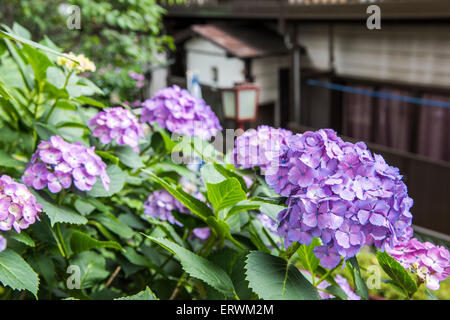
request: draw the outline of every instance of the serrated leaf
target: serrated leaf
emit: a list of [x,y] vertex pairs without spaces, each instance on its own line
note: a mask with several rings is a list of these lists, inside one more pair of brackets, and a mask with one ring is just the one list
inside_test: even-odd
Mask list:
[[22,243],[26,244],[26,245],[31,247],[35,247],[35,243],[31,237],[26,233],[24,232],[19,233],[13,232],[11,232],[7,235],[8,239],[13,239]]
[[184,270],[192,277],[203,281],[227,297],[234,298],[235,294],[233,282],[224,270],[212,262],[204,258],[199,256],[192,252],[172,242],[165,239],[151,237],[147,236],[150,239],[174,254],[178,257]]
[[263,252],[253,251],[248,254],[245,267],[247,276],[250,286],[259,297],[266,300],[316,300],[320,299],[317,291],[312,285],[301,273],[295,265],[289,263],[283,259]]
[[4,286],[8,286],[15,290],[27,290],[34,294],[37,298],[37,294],[39,283],[39,279],[36,273],[26,261],[19,255],[15,251],[7,249],[0,253],[0,281]]
[[73,210],[64,206],[60,206],[53,202],[53,200],[48,197],[45,193],[32,190],[32,193],[36,196],[37,202],[41,204],[44,212],[46,213],[50,220],[52,227],[56,223],[61,222],[59,223],[80,224],[87,224],[87,219],[77,213]]
[[206,183],[207,189],[207,195],[209,200],[214,207],[216,211],[216,213],[223,209],[230,207],[245,199],[246,199],[246,195],[244,191],[243,191],[239,182],[236,178],[229,178],[222,182],[215,184]]
[[146,287],[146,289],[134,295],[126,297],[124,297],[116,299],[114,300],[158,300],[158,299],[155,295],[150,289],[149,287]]
[[70,240],[70,244],[72,251],[76,254],[93,249],[98,248],[111,248],[117,250],[123,250],[120,244],[114,241],[102,241],[95,239],[84,233],[80,231],[73,231]]
[[389,277],[399,286],[400,286],[407,295],[410,295],[416,292],[418,288],[417,287],[416,283],[409,274],[408,271],[403,268],[400,263],[393,258],[386,252],[377,252],[376,256],[379,264]]
[[110,197],[116,193],[122,190],[125,183],[127,174],[121,170],[118,166],[114,165],[109,165],[106,170],[108,175],[110,179],[109,190],[106,190],[103,186],[102,182],[98,178],[97,181],[93,186],[91,190],[86,193],[93,197]]

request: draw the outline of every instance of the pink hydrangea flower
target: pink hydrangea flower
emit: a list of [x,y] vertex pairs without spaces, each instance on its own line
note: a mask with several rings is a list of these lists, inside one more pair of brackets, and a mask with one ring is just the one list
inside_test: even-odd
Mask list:
[[[12,229],[13,227],[19,234],[22,229],[25,229],[39,219],[38,215],[42,210],[42,206],[36,202],[36,198],[28,189],[24,184],[15,182],[12,178],[6,175],[2,175],[0,178],[0,230],[7,231]],[[6,239],[0,239],[0,251],[6,247]]]
[[450,273],[450,252],[444,247],[435,245],[429,242],[421,242],[415,238],[413,238],[408,241],[400,242],[391,247],[387,247],[387,252],[398,261],[405,268],[416,274],[425,282],[427,287],[432,290],[438,290],[440,286],[439,282],[445,280]]
[[101,181],[105,189],[109,190],[110,179],[107,174],[106,169],[106,165],[96,153],[94,147],[87,148],[78,142],[74,143],[68,143],[58,136],[52,136],[49,141],[42,141],[38,146],[37,150],[32,156],[31,161],[27,166],[22,179],[25,184],[37,190],[48,188],[50,192],[57,193],[64,189],[68,189],[73,184],[81,191],[90,191],[96,182],[98,177]]

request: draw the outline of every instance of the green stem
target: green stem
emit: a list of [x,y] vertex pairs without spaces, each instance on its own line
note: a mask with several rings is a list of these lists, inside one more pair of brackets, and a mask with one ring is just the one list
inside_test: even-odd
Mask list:
[[287,260],[291,260],[290,259],[296,252],[299,248],[301,244],[299,242],[296,242],[288,248],[288,250],[281,256]]
[[[45,122],[49,122],[48,121],[56,106],[59,101],[60,97],[56,98],[50,109],[50,110],[47,115],[45,119]],[[69,72],[65,80],[65,82],[62,88],[62,90],[66,89],[68,82],[69,78],[70,78],[74,71],[73,70]]]
[[314,286],[316,287],[330,275],[331,275],[331,273],[339,267],[342,263],[342,258],[338,265],[334,268],[327,271],[318,281]]
[[56,225],[56,229],[58,240],[58,246],[63,256],[63,257],[67,259],[69,256],[69,254],[63,237],[61,232],[60,225],[58,222]]

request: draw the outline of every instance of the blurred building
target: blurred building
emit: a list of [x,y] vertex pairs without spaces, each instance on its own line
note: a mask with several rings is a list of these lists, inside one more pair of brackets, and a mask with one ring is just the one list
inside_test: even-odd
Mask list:
[[[367,141],[371,149],[384,155],[390,163],[399,167],[415,201],[414,207],[415,223],[450,235],[450,1],[446,0],[258,0],[186,0],[186,4],[169,6],[165,24],[167,31],[176,37],[178,50],[169,77],[170,82],[181,81],[188,69],[198,69],[200,82],[210,93],[204,97],[217,111],[222,107],[217,89],[245,77],[261,85],[262,102],[259,123],[285,127],[295,131],[331,127],[348,139]],[[380,8],[381,29],[370,30],[367,26],[368,6],[375,4]],[[256,50],[257,44],[266,46],[269,52],[280,52],[260,57],[241,57],[233,51],[236,45],[242,50]],[[207,59],[203,54],[217,53],[223,57]],[[252,30],[252,36],[248,37],[248,30]]]

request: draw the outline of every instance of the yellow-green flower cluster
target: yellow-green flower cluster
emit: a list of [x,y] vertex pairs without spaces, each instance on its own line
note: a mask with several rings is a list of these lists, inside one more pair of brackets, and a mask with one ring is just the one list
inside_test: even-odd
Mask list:
[[58,57],[57,62],[58,65],[62,66],[64,65],[67,69],[71,70],[75,70],[75,72],[80,73],[88,71],[95,72],[96,68],[95,64],[87,58],[84,54],[76,55],[71,52],[65,55],[68,57]]

